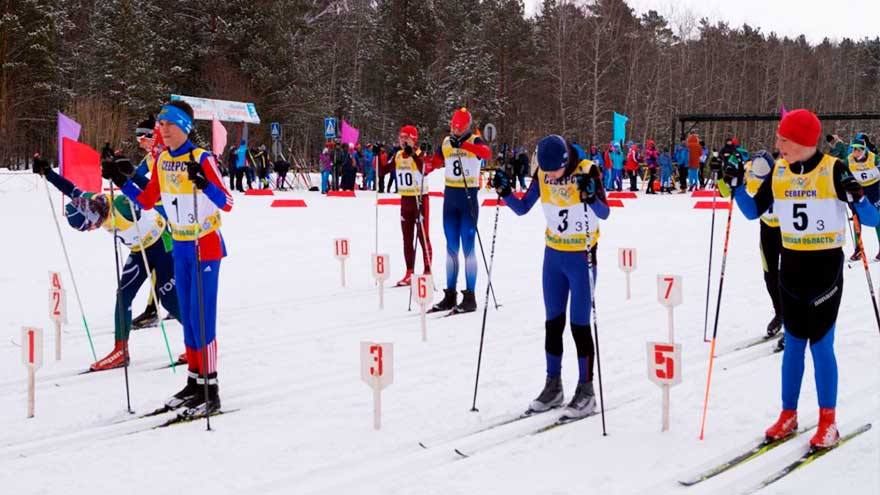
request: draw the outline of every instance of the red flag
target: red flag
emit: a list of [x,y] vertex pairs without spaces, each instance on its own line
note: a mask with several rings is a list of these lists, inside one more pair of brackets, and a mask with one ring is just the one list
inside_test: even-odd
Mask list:
[[95,150],[87,145],[65,137],[62,142],[63,152],[63,158],[65,165],[63,172],[63,176],[72,182],[80,189],[84,191],[98,193],[102,192],[102,184],[100,160],[100,154]]

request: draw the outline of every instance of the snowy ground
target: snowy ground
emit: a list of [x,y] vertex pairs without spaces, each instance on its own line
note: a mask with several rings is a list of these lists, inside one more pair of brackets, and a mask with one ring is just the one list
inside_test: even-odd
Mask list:
[[[739,493],[777,468],[804,446],[809,435],[695,488],[683,488],[674,481],[693,469],[760,436],[778,414],[780,354],[771,354],[769,344],[738,352],[724,352],[739,342],[762,333],[772,313],[763,283],[758,250],[758,225],[734,214],[706,439],[697,440],[709,350],[702,340],[710,212],[691,209],[696,200],[687,195],[641,197],[628,200],[602,226],[597,304],[608,435],[603,438],[599,416],[537,435],[525,433],[554,419],[541,416],[459,440],[460,434],[522,411],[543,385],[543,308],[540,289],[543,217],[538,208],[521,219],[505,208],[500,213],[494,279],[501,310],[489,310],[477,414],[470,411],[482,313],[428,321],[428,343],[422,343],[416,312],[408,313],[406,289],[387,289],[383,312],[370,276],[369,257],[374,241],[374,195],[330,199],[313,192],[279,193],[276,197],[305,198],[309,208],[268,208],[273,198],[236,196],[235,210],[224,217],[223,233],[230,253],[222,264],[219,318],[220,378],[224,408],[240,410],[214,419],[211,434],[198,423],[151,431],[152,420],[133,420],[126,412],[122,370],[79,376],[92,360],[72,291],[67,295],[71,324],[64,329],[64,360],[56,363],[46,307],[47,270],[59,270],[71,288],[43,187],[28,192],[28,182],[0,187],[0,224],[7,240],[0,244],[0,489],[3,494],[84,493],[243,493],[522,494]],[[870,420],[876,428],[762,492],[880,494],[880,408],[878,404],[880,343],[861,266],[847,271],[836,344],[841,377],[838,416],[842,431]],[[62,224],[99,356],[111,349],[114,279],[112,238],[104,232],[78,233]],[[666,339],[666,314],[656,300],[655,276],[662,272],[682,275],[685,303],[675,311],[676,338],[683,346],[684,382],[672,391],[672,431],[660,433],[661,391],[646,378],[645,342]],[[159,329],[133,332],[130,374],[133,410],[150,411],[183,385],[183,371],[157,370],[167,358]],[[366,340],[395,343],[395,383],[383,393],[383,429],[372,430],[372,394],[359,377],[359,342]],[[37,373],[37,418],[26,419],[26,370],[20,365],[19,332],[22,325],[42,326],[47,332],[45,366]],[[380,206],[380,250],[390,254],[394,281],[403,271],[397,206]],[[445,242],[441,222],[442,198],[432,198],[431,237],[434,243],[438,290],[443,287]],[[625,301],[624,276],[617,268],[617,247],[638,247],[639,267],[633,275],[632,301]],[[332,255],[332,238],[351,237],[353,254],[348,263],[348,289],[339,288],[339,267]],[[816,420],[817,409],[809,357],[800,408],[803,424]],[[567,335],[563,377],[568,395],[575,389],[574,344]],[[480,226],[488,252],[495,209],[481,208]],[[716,275],[726,212],[719,212],[716,229]],[[183,351],[179,325],[167,325],[174,352]],[[481,268],[477,292],[481,310],[487,277]],[[476,455],[462,460],[452,448],[472,449]],[[869,235],[868,252],[875,255],[878,241]],[[134,307],[139,313],[146,295],[144,289]]]

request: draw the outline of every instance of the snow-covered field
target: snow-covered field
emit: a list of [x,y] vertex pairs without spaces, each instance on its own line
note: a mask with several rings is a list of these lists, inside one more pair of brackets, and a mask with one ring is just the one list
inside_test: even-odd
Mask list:
[[[647,196],[626,200],[601,227],[597,308],[608,436],[603,436],[599,416],[533,436],[527,433],[555,419],[551,415],[539,416],[469,437],[461,434],[521,412],[544,385],[544,316],[540,285],[544,219],[538,208],[523,218],[501,209],[493,278],[501,309],[489,309],[477,412],[470,413],[486,279],[481,268],[477,291],[479,313],[428,321],[428,342],[422,343],[417,312],[407,312],[407,289],[385,289],[385,309],[380,311],[368,261],[374,241],[374,194],[360,193],[357,198],[327,198],[308,192],[278,193],[274,198],[236,196],[235,209],[224,217],[223,232],[230,255],[222,262],[219,310],[220,386],[224,409],[239,411],[214,418],[210,434],[202,422],[154,430],[155,419],[136,420],[126,413],[123,370],[77,375],[92,361],[43,186],[30,192],[21,180],[0,188],[0,261],[0,494],[158,493],[605,494],[741,493],[795,456],[811,435],[804,435],[758,459],[691,489],[675,482],[702,465],[761,436],[780,410],[780,354],[770,354],[771,344],[727,353],[736,343],[762,334],[772,312],[760,269],[758,225],[734,213],[706,438],[698,440],[709,350],[702,337],[710,211],[694,210],[691,195]],[[880,341],[861,265],[847,271],[836,346],[840,372],[839,424],[843,432],[867,421],[875,428],[760,493],[880,494],[880,370]],[[115,282],[112,240],[105,232],[78,233],[61,222],[99,357],[111,349]],[[645,342],[666,339],[666,312],[656,301],[656,274],[682,275],[685,301],[675,312],[676,338],[683,346],[683,383],[672,390],[672,430],[661,434],[661,390],[647,380]],[[133,410],[149,412],[184,384],[183,371],[157,370],[168,359],[159,329],[132,333],[130,378]],[[359,343],[366,340],[395,343],[395,383],[383,392],[383,429],[372,429],[372,391],[360,380]],[[19,331],[24,324],[46,329],[45,364],[37,374],[36,418],[26,419],[26,369],[20,364]],[[61,271],[68,290],[70,321],[63,334],[64,360],[54,362],[54,341],[46,309],[47,271]],[[391,254],[392,284],[404,272],[398,206],[379,207],[379,250]],[[430,227],[438,293],[445,281],[441,198],[432,198]],[[632,278],[632,300],[625,300],[624,276],[617,268],[617,247],[639,248],[639,266]],[[347,265],[348,288],[341,288],[331,243],[334,237],[350,237],[353,251]],[[800,407],[802,425],[813,422],[818,414],[809,356]],[[573,393],[577,376],[573,342],[567,332],[563,376],[567,394]],[[481,208],[480,227],[488,256],[495,208]],[[717,216],[712,312],[726,211]],[[272,199],[305,198],[308,208],[269,208]],[[183,351],[179,325],[167,325],[174,353]],[[148,292],[143,289],[133,309],[139,314]],[[868,254],[877,254],[877,239],[869,234]],[[465,460],[454,453],[454,447],[475,453]],[[870,266],[876,285],[880,280],[876,264]]]

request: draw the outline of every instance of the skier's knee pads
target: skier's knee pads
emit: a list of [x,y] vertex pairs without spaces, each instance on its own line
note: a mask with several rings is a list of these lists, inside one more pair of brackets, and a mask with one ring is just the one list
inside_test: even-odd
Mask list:
[[572,324],[571,328],[577,351],[578,358],[588,357],[591,361],[595,354],[593,338],[592,337],[590,325],[582,325]]
[[545,322],[545,352],[555,356],[561,356],[563,352],[563,344],[562,337],[564,332],[566,321],[565,313],[562,314]]

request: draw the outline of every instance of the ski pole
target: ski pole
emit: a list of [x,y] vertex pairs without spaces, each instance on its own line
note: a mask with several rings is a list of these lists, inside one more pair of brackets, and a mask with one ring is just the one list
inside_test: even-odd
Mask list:
[[868,265],[867,257],[863,247],[860,222],[857,214],[853,211],[853,227],[858,243],[857,247],[861,253],[861,257],[865,271],[867,282],[876,320],[878,325],[878,331],[880,331],[880,310],[878,310],[878,305]]
[[[198,214],[198,190],[193,183],[193,203],[195,222],[195,246],[196,266],[195,265],[197,290],[200,334],[202,346],[202,363],[204,372],[202,377],[206,404],[205,403],[206,430],[211,431],[210,420],[210,408],[207,402],[210,400],[208,378],[208,356],[205,324],[202,277],[199,236],[200,236],[200,222]],[[190,158],[192,161],[192,154]]]
[[[464,190],[469,207],[469,211],[474,224],[475,231],[477,239],[485,269],[489,272],[489,267],[486,258],[478,225],[478,220],[474,205],[471,201],[467,180],[464,170],[462,170],[462,177],[464,184]],[[489,280],[488,292],[491,292],[496,311],[500,306],[494,292],[494,288]],[[477,195],[478,191],[475,194],[474,203],[478,201]],[[479,204],[475,207],[479,208]]]
[[714,235],[716,212],[716,199],[718,194],[717,190],[713,193],[712,206],[711,225],[710,234],[709,259],[707,277],[707,282],[704,317],[704,343],[708,342],[707,330],[708,324],[708,315],[710,300],[710,291],[713,255],[714,249]]
[[[118,226],[116,221],[115,190],[112,180],[110,183],[110,209],[111,221],[113,225],[113,238],[115,258],[115,265],[117,282],[116,299],[116,323],[120,331],[124,331],[125,322],[124,309],[122,303],[122,281],[120,269]],[[127,409],[128,413],[132,414],[130,395],[130,386],[128,369],[129,365],[128,344],[127,339],[123,345],[124,372],[126,393]]]
[[492,239],[490,251],[490,259],[487,272],[487,287],[484,305],[481,330],[480,343],[478,354],[478,359],[472,407],[471,412],[477,412],[476,403],[481,363],[489,301],[489,294],[492,286],[491,283],[492,271],[494,263],[494,256],[501,198],[499,194],[496,205]]
[[595,295],[595,290],[593,273],[593,269],[590,246],[592,235],[589,224],[588,204],[584,202],[584,208],[585,230],[587,234],[587,248],[586,257],[588,270],[589,284],[589,290],[591,301],[591,306],[593,329],[595,333],[595,347],[599,386],[600,408],[602,422],[603,436],[607,436],[604,400],[599,341]]
[[720,312],[721,299],[722,295],[727,256],[730,236],[730,228],[732,220],[732,214],[734,207],[733,193],[731,196],[731,202],[726,225],[725,236],[720,273],[719,285],[713,331],[710,348],[710,354],[707,379],[701,423],[700,440],[704,440],[705,423],[706,419],[709,396],[713,367]]
[[50,206],[50,214],[54,221],[68,269],[80,311],[84,327],[92,354],[95,361],[97,361],[97,358],[92,338],[84,310],[80,294],[78,290],[68,252],[61,231],[59,222],[57,218],[48,184],[48,180],[43,176],[45,187]]
[[[173,357],[166,331],[163,318],[159,309],[161,304],[156,292],[153,276],[149,276],[149,285],[151,293],[156,309],[157,316],[164,340],[170,363],[173,373],[176,373],[176,361]],[[139,242],[142,259],[146,271],[148,275],[152,273],[143,243],[142,233],[138,221],[134,217],[135,205],[131,199],[127,197],[132,214]],[[158,242],[162,242],[160,237]]]

